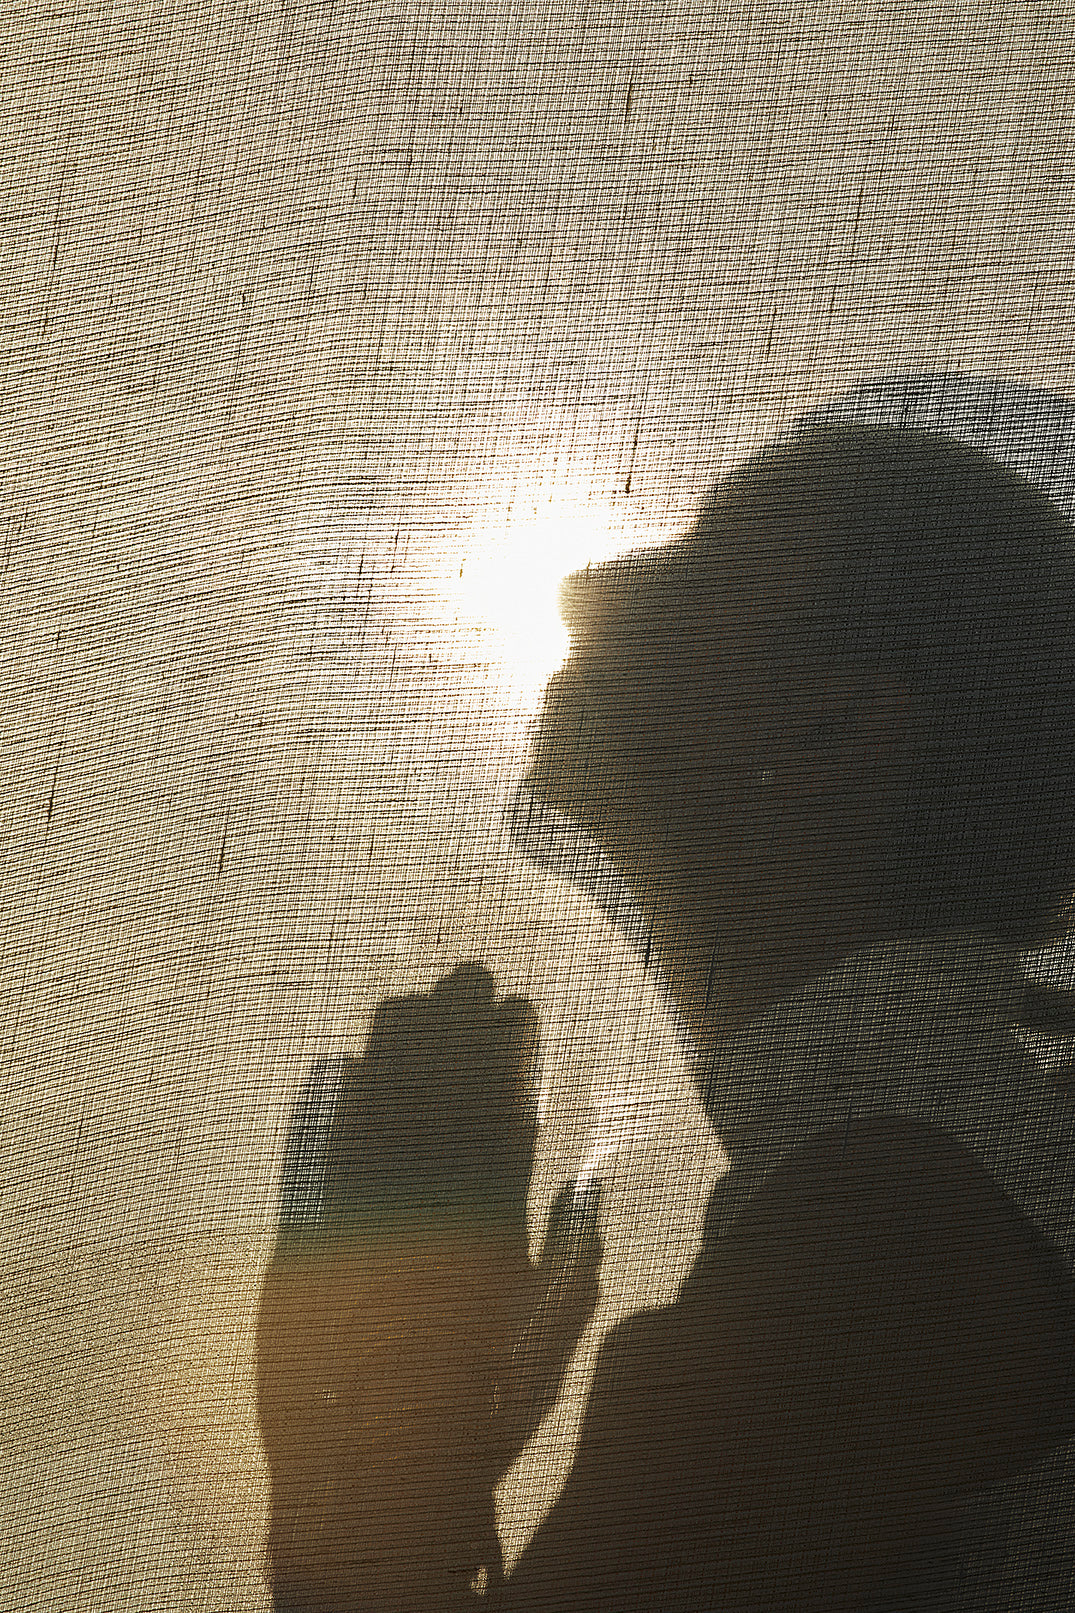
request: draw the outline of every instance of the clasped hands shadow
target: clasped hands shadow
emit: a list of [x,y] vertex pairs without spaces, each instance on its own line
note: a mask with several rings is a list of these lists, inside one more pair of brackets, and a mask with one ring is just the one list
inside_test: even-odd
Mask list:
[[298,1226],[282,1225],[263,1287],[258,1326],[258,1408],[273,1489],[267,1566],[277,1613],[330,1613],[351,1608],[438,1613],[475,1605],[503,1579],[503,1563],[495,1524],[494,1489],[556,1400],[562,1375],[597,1304],[600,1258],[596,1193],[579,1196],[570,1183],[553,1206],[539,1264],[528,1258],[526,1204],[538,1121],[532,1075],[538,1046],[537,1013],[523,996],[498,997],[492,976],[478,964],[463,964],[426,994],[386,999],[377,1009],[364,1056],[343,1062],[317,1214]]

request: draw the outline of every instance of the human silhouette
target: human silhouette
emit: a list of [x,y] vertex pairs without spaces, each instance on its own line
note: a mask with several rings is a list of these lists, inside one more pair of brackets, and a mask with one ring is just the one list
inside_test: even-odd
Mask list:
[[[262,1420],[275,1491],[271,1563],[277,1608],[495,1607],[499,1613],[628,1613],[630,1609],[880,1613],[1031,1608],[1047,1613],[1075,1604],[1072,1436],[1075,1432],[1075,1102],[1023,1049],[1018,1027],[1073,1028],[1063,995],[1027,987],[1020,954],[1066,933],[1075,871],[1072,806],[1075,777],[1075,533],[1043,493],[988,455],[940,434],[809,421],[721,481],[682,540],[575,574],[562,593],[573,651],[549,686],[526,783],[540,801],[579,825],[620,873],[698,1056],[697,1085],[732,1164],[710,1199],[704,1247],[675,1304],[622,1322],[603,1342],[574,1466],[561,1496],[506,1582],[492,1546],[492,1486],[530,1425],[510,1367],[514,1342],[524,1339],[535,1415],[592,1306],[594,1244],[529,1270],[520,1208],[533,1135],[511,1084],[538,1030],[527,1007],[475,970],[386,1010],[366,1051],[364,1086],[337,1094],[319,1202],[293,1256],[284,1228],[262,1307]],[[298,1393],[309,1358],[354,1381],[350,1419],[317,1417]]]

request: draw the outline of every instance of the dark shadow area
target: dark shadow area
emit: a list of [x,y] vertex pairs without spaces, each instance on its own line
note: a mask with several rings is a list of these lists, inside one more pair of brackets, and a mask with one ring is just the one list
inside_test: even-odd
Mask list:
[[[611,868],[698,1052],[698,1089],[732,1162],[711,1200],[704,1248],[675,1305],[625,1321],[604,1340],[574,1468],[559,1500],[506,1583],[496,1542],[492,1489],[546,1411],[597,1297],[597,1203],[559,1199],[539,1269],[527,1261],[525,1207],[536,1124],[527,1084],[539,1027],[524,999],[498,999],[488,972],[466,964],[429,994],[382,1003],[364,1057],[318,1068],[306,1091],[288,1150],[281,1235],[264,1290],[259,1337],[260,1413],[274,1488],[269,1563],[277,1609],[446,1608],[480,1603],[516,1613],[627,1613],[631,1609],[877,1613],[1067,1607],[1075,1591],[1070,1445],[1074,1429],[1075,1107],[1018,1045],[1019,1026],[1065,1034],[1075,1022],[1066,994],[1026,985],[1019,956],[1066,933],[1075,878],[1075,554],[1069,522],[1032,484],[977,449],[922,431],[809,421],[718,483],[683,540],[575,574],[563,588],[573,653],[549,686],[526,786],[537,804],[528,834],[538,861],[560,855],[541,825],[579,825],[575,865],[615,908]],[[975,1559],[975,1517],[996,1501],[1007,1520],[987,1603]]]

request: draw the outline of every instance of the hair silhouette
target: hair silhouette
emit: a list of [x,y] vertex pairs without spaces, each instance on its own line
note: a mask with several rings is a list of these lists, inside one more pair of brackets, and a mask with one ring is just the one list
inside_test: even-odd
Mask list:
[[1039,489],[983,452],[930,432],[835,424],[806,426],[796,438],[756,453],[722,481],[700,510],[693,537],[704,546],[719,545],[723,533],[741,524],[793,544],[798,533],[824,531],[839,540],[804,613],[792,616],[778,628],[786,655],[801,661],[902,678],[911,689],[918,746],[917,774],[902,838],[893,853],[893,883],[908,926],[925,933],[967,926],[1025,945],[1055,937],[1075,878],[1075,530]]

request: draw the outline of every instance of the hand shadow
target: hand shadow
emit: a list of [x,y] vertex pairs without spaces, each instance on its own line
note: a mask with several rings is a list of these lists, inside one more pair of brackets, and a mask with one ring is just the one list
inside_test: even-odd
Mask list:
[[536,1125],[529,1083],[537,1045],[537,1017],[525,998],[498,999],[488,971],[465,964],[427,995],[385,1000],[377,1010],[365,1056],[317,1065],[298,1104],[286,1154],[279,1235],[263,1286],[258,1327],[258,1407],[273,1489],[267,1567],[277,1613],[367,1607],[386,1613],[474,1606],[503,1579],[493,1500],[495,1487],[556,1398],[561,1376],[597,1303],[597,1196],[560,1195],[536,1270],[527,1256],[526,1202]]

